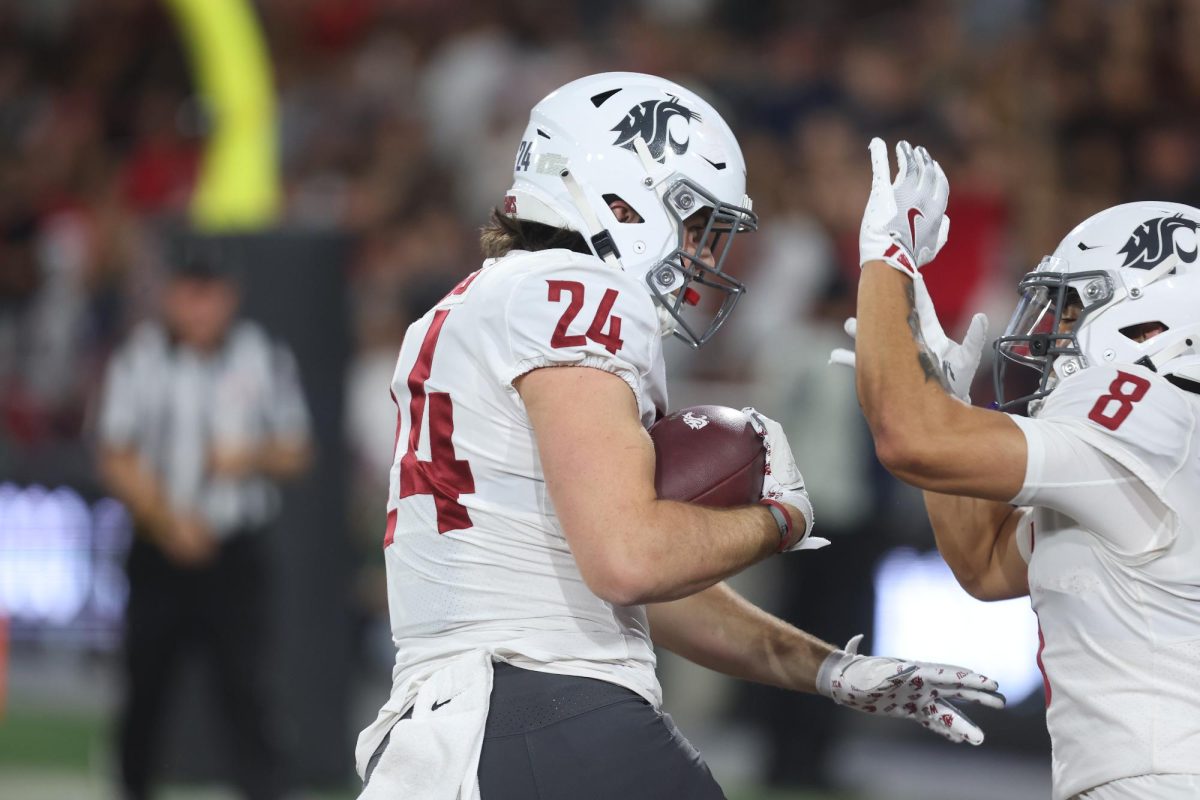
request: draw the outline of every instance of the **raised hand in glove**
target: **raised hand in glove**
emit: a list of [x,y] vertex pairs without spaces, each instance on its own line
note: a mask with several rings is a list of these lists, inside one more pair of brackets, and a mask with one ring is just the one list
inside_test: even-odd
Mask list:
[[[979,364],[983,349],[987,342],[988,319],[984,313],[975,313],[962,343],[955,342],[946,335],[938,318],[922,274],[917,273],[913,277],[914,303],[924,345],[937,361],[948,382],[951,393],[964,402],[970,403],[969,391]],[[838,348],[831,351],[829,363],[847,366],[853,369],[857,363],[854,349]],[[856,335],[857,319],[851,316],[844,324],[845,331],[853,340]]]
[[968,701],[990,708],[1004,708],[1005,700],[995,681],[965,668],[949,665],[858,655],[857,650],[862,634],[851,639],[844,650],[833,651],[819,668],[816,684],[818,692],[840,704],[865,713],[911,719],[952,742],[979,745],[985,740],[982,730],[963,714],[952,701]]
[[942,169],[923,147],[914,148],[903,140],[896,145],[897,175],[892,181],[885,143],[877,137],[871,140],[869,147],[872,165],[872,187],[860,229],[860,266],[872,260],[880,260],[911,276],[933,259],[948,239],[949,219],[945,214],[949,191],[948,182]]
[[764,441],[767,454],[762,495],[764,504],[786,504],[800,510],[804,520],[794,519],[792,514],[785,509],[779,508],[784,515],[786,530],[781,530],[781,541],[780,552],[808,549],[817,549],[831,543],[827,539],[810,536],[813,524],[813,509],[806,490],[803,477],[798,468],[783,429],[779,424],[751,407],[741,409],[749,419],[752,427]]

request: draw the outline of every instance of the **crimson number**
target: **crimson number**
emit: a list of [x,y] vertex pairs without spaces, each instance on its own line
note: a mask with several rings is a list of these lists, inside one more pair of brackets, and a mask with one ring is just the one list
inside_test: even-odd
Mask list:
[[567,334],[569,327],[579,313],[584,303],[584,286],[581,282],[561,280],[548,280],[548,301],[559,302],[565,290],[570,296],[568,306],[560,318],[551,338],[550,346],[557,348],[584,346],[589,339],[603,346],[612,354],[616,354],[623,344],[621,337],[622,318],[610,314],[618,296],[618,291],[610,288],[606,290],[599,304],[595,317],[585,334]]
[[1133,404],[1141,400],[1150,388],[1150,382],[1144,378],[1118,370],[1117,375],[1108,388],[1108,393],[1100,396],[1088,414],[1089,419],[1111,431],[1116,431],[1133,410]]
[[[408,377],[410,426],[407,449],[400,462],[400,499],[416,495],[433,495],[439,533],[470,528],[473,524],[466,508],[459,501],[460,495],[475,493],[473,475],[468,462],[457,458],[452,441],[454,426],[452,400],[447,392],[426,393],[425,382],[429,379],[434,352],[441,330],[450,309],[437,310],[422,343],[415,363]],[[420,461],[416,452],[427,405],[428,405],[430,461]],[[397,513],[393,510],[388,516],[384,547],[388,546],[393,539]],[[473,273],[452,294],[460,294],[473,278]],[[397,445],[401,422],[397,421]]]

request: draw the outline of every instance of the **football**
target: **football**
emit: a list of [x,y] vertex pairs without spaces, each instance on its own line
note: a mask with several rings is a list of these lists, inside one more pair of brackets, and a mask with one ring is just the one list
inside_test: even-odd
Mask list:
[[755,432],[741,410],[721,406],[703,405],[689,407],[665,416],[654,424],[649,431],[656,451],[655,486],[659,498],[693,502],[714,507],[733,507],[757,502],[761,497],[766,453],[762,438]]

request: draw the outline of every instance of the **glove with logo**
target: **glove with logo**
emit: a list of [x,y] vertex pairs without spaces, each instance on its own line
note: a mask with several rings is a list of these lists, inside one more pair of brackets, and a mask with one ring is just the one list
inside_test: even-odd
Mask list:
[[756,433],[763,439],[767,454],[762,494],[764,503],[785,503],[799,508],[804,516],[804,528],[800,530],[793,526],[794,520],[780,507],[786,521],[786,530],[781,532],[780,552],[790,552],[795,550],[818,549],[831,543],[828,539],[810,536],[813,525],[813,509],[804,485],[804,479],[796,464],[784,431],[779,424],[751,407],[742,408]]
[[818,692],[838,703],[866,713],[911,719],[954,743],[982,744],[984,733],[950,701],[965,700],[990,708],[1004,708],[1005,700],[994,680],[957,666],[857,655],[857,649],[862,637],[861,633],[850,640],[845,649],[832,652],[820,667],[816,682]]
[[945,214],[949,190],[948,182],[942,169],[923,147],[914,148],[903,140],[896,145],[898,171],[894,181],[890,180],[890,170],[885,143],[876,136],[869,144],[872,167],[872,187],[860,229],[860,266],[872,260],[881,260],[911,276],[933,259],[948,239],[949,219]]
[[[970,400],[969,390],[975,376],[987,338],[988,322],[986,315],[982,313],[975,314],[962,343],[957,343],[946,335],[938,318],[922,274],[918,272],[913,276],[914,302],[921,332],[926,348],[938,361],[954,396],[969,404]],[[856,368],[856,357],[854,349],[838,348],[831,351],[829,363]],[[856,336],[857,321],[853,316],[845,321],[844,329],[853,340]]]

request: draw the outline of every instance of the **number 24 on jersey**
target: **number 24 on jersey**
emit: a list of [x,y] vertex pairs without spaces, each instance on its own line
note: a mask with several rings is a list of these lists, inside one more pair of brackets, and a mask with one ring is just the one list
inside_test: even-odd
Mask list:
[[581,282],[565,280],[548,280],[548,301],[561,302],[564,292],[570,295],[568,304],[551,336],[551,347],[560,348],[583,346],[589,340],[601,345],[612,354],[616,354],[624,344],[620,336],[623,319],[610,313],[620,293],[614,289],[606,289],[597,309],[596,314],[585,334],[568,334],[568,330],[585,303],[585,286]]
[[[429,377],[439,336],[451,309],[436,311],[408,378],[410,427],[406,451],[400,461],[400,499],[416,495],[431,495],[434,499],[439,533],[470,528],[472,524],[468,510],[460,501],[461,495],[475,493],[474,478],[469,462],[457,457],[452,440],[454,429],[452,397],[446,392],[427,393],[425,384]],[[548,280],[548,302],[561,302],[564,294],[568,295],[568,304],[551,335],[550,345],[555,348],[583,346],[590,339],[615,354],[622,348],[621,318],[611,313],[618,296],[617,289],[606,289],[591,323],[585,334],[569,334],[569,329],[585,303],[585,287],[580,281]],[[417,454],[420,432],[427,418],[429,427],[430,461],[421,461]],[[396,522],[396,510],[389,514],[384,546],[391,544]],[[463,292],[474,277],[474,272],[452,294]]]

